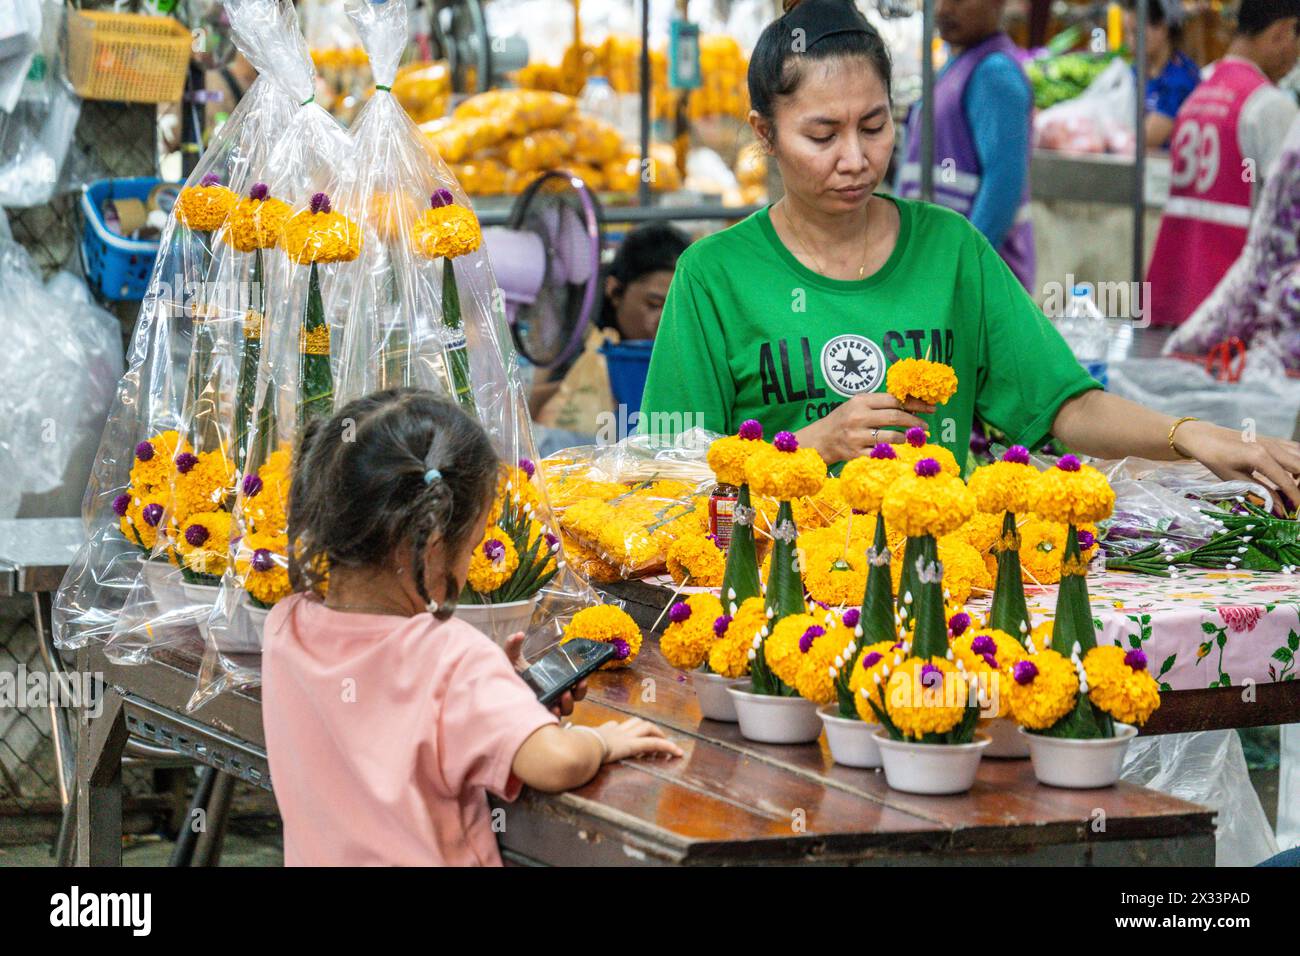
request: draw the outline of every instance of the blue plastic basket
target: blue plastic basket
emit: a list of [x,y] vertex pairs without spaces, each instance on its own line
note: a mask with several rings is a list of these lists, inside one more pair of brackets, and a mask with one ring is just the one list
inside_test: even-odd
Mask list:
[[112,233],[104,223],[101,210],[107,199],[130,198],[146,201],[153,190],[162,180],[154,178],[122,178],[99,181],[84,187],[81,202],[85,223],[82,240],[82,256],[88,285],[101,297],[110,300],[140,300],[144,297],[160,246],[159,242],[129,239]]
[[627,407],[627,415],[639,412],[646,383],[653,344],[652,340],[640,340],[623,343],[607,343],[598,350],[605,356],[612,390],[616,402]]

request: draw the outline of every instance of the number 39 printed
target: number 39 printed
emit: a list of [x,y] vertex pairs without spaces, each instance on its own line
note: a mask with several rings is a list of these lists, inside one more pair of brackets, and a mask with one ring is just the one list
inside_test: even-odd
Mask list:
[[1175,188],[1185,188],[1190,185],[1199,193],[1206,193],[1217,179],[1220,167],[1220,143],[1218,129],[1214,124],[1201,125],[1192,120],[1180,126],[1171,145],[1172,165],[1170,185]]

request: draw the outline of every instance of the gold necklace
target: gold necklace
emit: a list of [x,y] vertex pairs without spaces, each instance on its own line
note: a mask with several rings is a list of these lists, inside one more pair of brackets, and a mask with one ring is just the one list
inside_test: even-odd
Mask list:
[[[816,267],[818,272],[829,277],[827,271],[812,251],[811,247],[806,241],[801,234],[788,210],[788,206],[783,202],[782,211],[793,234]],[[863,259],[859,269],[858,276],[859,281],[864,278],[869,250],[870,229],[864,234],[864,246]]]

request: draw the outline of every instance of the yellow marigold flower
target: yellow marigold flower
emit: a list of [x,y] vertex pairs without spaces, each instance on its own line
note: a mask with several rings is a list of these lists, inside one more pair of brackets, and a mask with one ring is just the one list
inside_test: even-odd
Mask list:
[[239,199],[234,205],[226,222],[222,237],[225,242],[241,252],[246,252],[274,247],[280,242],[287,221],[292,214],[292,209],[287,203],[269,196],[266,185],[258,182],[251,188],[249,197]]
[[[961,663],[971,680],[976,682],[982,692],[981,708],[985,717],[1010,716],[1010,706],[1006,698],[1007,684],[1011,679],[1011,669],[1016,662],[1025,658],[1026,652],[1014,637],[996,629],[978,630],[972,627],[949,641],[956,661]],[[986,712],[996,704],[996,712]]]
[[746,465],[750,456],[759,449],[765,447],[762,441],[762,425],[755,420],[748,420],[741,425],[738,434],[722,437],[711,443],[707,453],[707,461],[719,483],[737,486],[746,483]]
[[695,594],[674,604],[668,611],[669,623],[660,640],[660,651],[670,665],[680,670],[691,670],[699,667],[708,657],[716,638],[715,625],[724,616],[721,602],[712,594],[706,592]]
[[431,199],[432,206],[423,212],[411,227],[411,240],[416,252],[429,259],[444,257],[451,259],[470,253],[479,248],[482,240],[481,228],[475,214],[466,207],[455,203],[449,191],[440,188]]
[[642,641],[641,631],[634,620],[620,608],[610,605],[599,605],[578,611],[565,629],[561,643],[580,638],[612,644],[617,648],[620,656],[601,666],[603,670],[630,666],[639,653]]
[[840,476],[840,488],[847,503],[854,509],[874,514],[879,512],[884,495],[892,485],[906,470],[906,465],[898,458],[893,446],[882,443],[867,456],[854,459],[845,464]]
[[621,579],[619,570],[602,559],[600,555],[573,537],[562,532],[561,536],[563,549],[568,566],[592,583],[612,583]]
[[996,514],[1000,518],[1006,511],[1021,514],[1029,510],[1030,494],[1039,473],[1030,465],[1004,460],[977,468],[970,477],[968,484],[975,497],[980,511]]
[[181,439],[177,431],[167,430],[152,436],[136,445],[133,451],[133,460],[129,479],[130,485],[137,493],[146,494],[156,490],[168,488],[176,457],[181,453],[191,451],[189,443]]
[[956,727],[964,717],[969,697],[969,685],[951,662],[939,657],[933,657],[928,661],[914,656],[893,669],[885,689],[886,708],[891,720],[904,735],[919,739],[926,733],[942,734]]
[[764,446],[751,455],[746,464],[746,476],[753,493],[783,501],[815,495],[821,488],[826,478],[826,464],[814,448],[800,448],[792,432],[780,432],[775,437],[773,445]]
[[884,699],[883,694],[885,682],[895,666],[895,657],[901,658],[901,645],[890,641],[881,641],[864,646],[853,665],[849,681],[849,688],[853,695],[857,712],[862,720],[869,723],[880,723],[871,706],[871,702],[884,711]]
[[509,534],[498,526],[493,525],[486,528],[482,541],[475,547],[469,565],[467,580],[469,587],[477,593],[486,595],[500,588],[509,581],[519,566],[519,555]]
[[265,606],[271,606],[291,592],[286,560],[287,539],[281,536],[252,533],[241,540],[236,558],[235,569],[244,588],[256,601]]
[[937,545],[937,557],[942,566],[944,589],[953,603],[964,604],[975,588],[990,590],[994,584],[983,555],[964,540],[954,535],[939,538]]
[[1029,637],[1035,649],[1039,650],[1051,647],[1051,642],[1054,626],[1054,619],[1046,618],[1037,624],[1032,626]]
[[955,531],[954,535],[959,536],[983,555],[990,553],[1001,537],[1003,519],[1003,515],[977,510],[968,521]]
[[842,653],[851,635],[842,625],[834,625],[823,635],[812,640],[809,651],[802,655],[795,677],[794,687],[803,698],[821,704],[829,704],[836,699],[834,679],[834,662]]
[[802,566],[805,589],[813,598],[826,604],[839,607],[860,604],[865,590],[868,566],[864,551],[856,548],[845,550],[842,536],[838,541],[807,542],[802,535],[798,544],[803,551]]
[[228,188],[220,184],[220,178],[210,173],[203,177],[201,185],[182,189],[177,197],[175,210],[178,221],[195,232],[212,232],[219,228],[230,213],[238,199],[237,195]]
[[882,505],[882,514],[890,530],[901,532],[910,538],[928,534],[938,537],[951,533],[967,521],[975,511],[975,498],[960,480],[940,470],[932,459],[920,459],[910,472],[902,475],[894,482],[884,497]]
[[721,585],[725,564],[725,554],[712,538],[696,533],[692,533],[678,538],[669,546],[666,558],[668,571],[676,583],[681,584],[689,580],[693,586],[716,587]]
[[[1021,545],[1019,553],[1022,567],[1027,581],[1045,585],[1058,583],[1061,577],[1062,563],[1068,532],[1068,526],[1052,521],[1030,519],[1019,527]],[[1086,563],[1096,551],[1095,536],[1095,525],[1086,525],[1077,530],[1086,530],[1094,535],[1094,544],[1085,549],[1081,549],[1081,555]]]
[[753,597],[743,601],[727,624],[724,632],[711,647],[708,660],[710,670],[722,676],[736,678],[745,676],[749,671],[748,655],[753,645],[753,640],[767,621],[763,597]]
[[324,193],[317,193],[312,198],[310,206],[297,212],[284,225],[283,246],[290,259],[298,264],[326,263],[355,260],[359,254],[362,240],[360,227],[341,213],[331,211],[328,198]]
[[282,443],[268,455],[266,460],[259,470],[259,474],[265,475],[269,473],[285,476],[291,475],[292,461],[292,448],[286,443]]
[[1035,513],[1046,520],[1075,525],[1098,522],[1110,516],[1113,510],[1115,495],[1106,477],[1094,467],[1081,464],[1074,455],[1064,455],[1056,466],[1038,475],[1032,491],[1030,505]]
[[186,567],[197,573],[214,576],[223,574],[228,564],[231,529],[231,515],[224,510],[190,515],[184,522],[178,523],[179,534],[176,543],[176,548],[183,560]]
[[938,462],[942,471],[960,479],[962,472],[954,455],[946,448],[940,445],[930,443],[925,430],[919,427],[909,428],[905,434],[906,441],[893,446],[898,458],[910,469],[920,460],[930,458]]
[[148,551],[152,551],[157,540],[158,528],[165,514],[168,497],[164,491],[157,491],[141,495],[131,488],[114,500],[114,510],[119,518],[119,527],[126,540]]
[[1011,679],[1002,688],[1016,722],[1030,730],[1042,730],[1051,727],[1074,708],[1078,693],[1078,676],[1071,661],[1055,651],[1040,649],[1037,653],[1029,655],[1012,665]]
[[1147,668],[1147,658],[1141,649],[1126,650],[1114,645],[1099,645],[1088,651],[1082,661],[1089,687],[1089,700],[1119,722],[1141,726],[1160,705],[1159,685]]
[[535,468],[531,461],[522,458],[520,464],[513,466],[502,464],[498,478],[497,489],[489,514],[489,524],[494,524],[498,522],[508,502],[511,515],[522,516],[531,508],[535,513],[540,507],[540,496],[532,478]]
[[215,450],[195,455],[188,452],[181,452],[174,461],[175,471],[172,482],[172,521],[182,525],[190,515],[221,509],[227,498],[233,493],[236,473],[234,465],[221,450]]
[[798,670],[804,656],[810,648],[812,641],[826,633],[826,627],[819,617],[807,613],[787,616],[776,623],[763,643],[762,652],[770,669],[778,678],[791,687],[795,686]]
[[958,382],[955,372],[950,366],[923,359],[906,358],[894,363],[888,370],[886,377],[886,391],[901,402],[914,398],[930,404],[941,404],[947,402],[957,390]]

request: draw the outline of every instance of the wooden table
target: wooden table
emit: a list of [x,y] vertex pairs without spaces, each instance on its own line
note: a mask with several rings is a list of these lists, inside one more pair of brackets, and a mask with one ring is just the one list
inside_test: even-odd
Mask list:
[[[1027,761],[984,761],[974,791],[961,797],[914,797],[889,790],[880,773],[833,766],[823,745],[777,747],[742,741],[735,726],[700,720],[689,678],[670,669],[650,636],[634,669],[599,674],[573,719],[588,726],[636,713],[662,724],[687,755],[681,760],[627,762],[605,768],[586,788],[557,796],[529,792],[504,809],[503,855],[509,862],[584,865],[819,863],[912,864],[977,863],[1214,865],[1213,815],[1210,810],[1126,783],[1099,792],[1054,790],[1036,785]],[[192,716],[182,712],[193,688],[197,657],[178,652],[140,666],[115,666],[94,646],[79,653],[78,666],[103,674],[105,688],[101,718],[80,724],[78,755],[78,862],[109,866],[120,863],[121,750],[128,733],[177,749],[207,764],[271,790],[257,690],[223,694]]]

